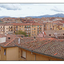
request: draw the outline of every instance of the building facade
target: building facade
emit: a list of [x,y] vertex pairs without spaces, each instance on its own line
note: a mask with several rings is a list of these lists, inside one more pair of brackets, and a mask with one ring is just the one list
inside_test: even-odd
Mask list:
[[38,33],[43,32],[43,24],[35,23],[13,23],[13,25],[14,31],[13,29],[14,33],[15,33],[15,32],[20,30],[26,32],[27,36],[30,36],[28,35],[33,36],[37,36],[37,34],[40,34]]
[[28,37],[22,37],[24,38],[20,37],[19,37],[16,35],[12,35],[6,34],[8,35],[0,35],[0,58],[1,62],[2,60],[6,61],[10,60],[8,61],[25,61],[23,60],[28,61],[60,61],[64,60],[64,56],[63,58],[64,54],[64,53],[60,51],[63,51],[64,44],[63,46],[64,42],[64,40],[62,39],[48,38],[39,38],[33,39],[35,38],[31,37],[26,38]]
[[62,59],[60,58],[61,59],[58,58],[45,55],[36,53],[35,52],[31,52],[27,50],[23,49],[19,47],[6,47],[8,48],[1,47],[0,56],[0,60],[3,61],[1,60],[8,61],[60,61],[64,60],[64,59]]
[[0,24],[0,34],[6,34],[4,33],[9,34],[13,34],[13,25],[11,24]]

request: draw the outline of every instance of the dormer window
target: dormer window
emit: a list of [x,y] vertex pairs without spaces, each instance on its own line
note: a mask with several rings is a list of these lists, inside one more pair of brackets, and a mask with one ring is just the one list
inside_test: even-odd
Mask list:
[[51,36],[51,34],[48,35]]
[[21,36],[22,38],[24,37],[22,36]]
[[10,39],[10,37],[7,38]]

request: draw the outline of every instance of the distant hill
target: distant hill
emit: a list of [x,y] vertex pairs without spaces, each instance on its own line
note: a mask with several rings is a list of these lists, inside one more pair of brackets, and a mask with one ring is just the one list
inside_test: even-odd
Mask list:
[[47,15],[37,16],[29,16],[27,17],[37,18],[48,17],[64,17],[64,14],[60,13],[60,14],[51,15]]
[[1,18],[5,18],[6,17],[6,18],[11,16],[1,16],[0,17]]
[[[28,17],[37,18],[48,17],[64,17],[64,14],[60,13],[52,15],[48,15],[36,16],[26,16]],[[1,16],[0,17],[1,18],[5,18],[6,17],[6,18],[11,16]],[[18,18],[16,17],[10,17],[13,18]],[[19,17],[22,18],[26,18],[24,17]]]

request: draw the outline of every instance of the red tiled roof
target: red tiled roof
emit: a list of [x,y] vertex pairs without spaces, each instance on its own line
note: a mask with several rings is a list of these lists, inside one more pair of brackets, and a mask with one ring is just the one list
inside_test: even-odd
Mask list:
[[15,40],[15,38],[13,39],[8,43],[3,46],[6,46]]
[[[17,46],[28,50],[33,51],[40,53],[44,54],[42,53],[53,56],[60,57],[64,58],[63,56],[64,54],[63,50],[64,48],[64,39],[60,39],[50,38],[36,38],[36,40],[33,39],[35,38],[30,37],[26,38],[28,37],[24,37],[22,40],[20,36],[20,44],[18,44],[18,37],[12,39],[6,43],[2,43],[2,46],[8,47],[11,46]],[[10,36],[12,36],[11,34]],[[9,36],[9,35],[8,34],[8,36]],[[15,37],[15,36],[14,35],[14,37]]]
[[12,24],[17,26],[22,25],[43,25],[39,23],[12,23]]
[[2,26],[9,25],[13,25],[9,23],[1,23],[0,25],[4,25]]
[[64,21],[59,21],[62,23],[64,23]]

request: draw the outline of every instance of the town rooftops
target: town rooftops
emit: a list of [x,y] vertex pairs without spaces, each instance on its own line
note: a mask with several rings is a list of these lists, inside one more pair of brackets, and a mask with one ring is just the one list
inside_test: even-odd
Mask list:
[[[14,46],[19,47],[32,52],[45,55],[58,58],[63,59],[64,59],[64,50],[63,52],[64,48],[64,39],[48,38],[42,38],[36,37],[35,39],[32,37],[23,37],[23,40],[22,38],[15,35],[9,35],[5,36],[7,38],[6,42],[2,43],[0,43],[0,47],[1,46],[5,48],[10,47],[16,47]],[[20,38],[20,43],[18,43],[18,39]],[[8,37],[11,37],[9,40]]]
[[7,25],[13,25],[10,23],[0,23],[0,25],[4,26]]
[[64,21],[59,21],[62,23],[64,23]]
[[43,25],[39,23],[11,23],[16,26],[23,25]]

